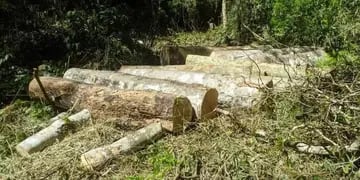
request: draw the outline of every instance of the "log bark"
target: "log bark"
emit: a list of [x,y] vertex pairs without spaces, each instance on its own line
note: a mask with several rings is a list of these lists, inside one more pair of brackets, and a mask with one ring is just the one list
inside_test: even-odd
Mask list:
[[[85,108],[90,110],[94,118],[99,119],[109,117],[120,117],[125,115],[129,115],[133,117],[148,118],[158,118],[171,121],[173,127],[172,132],[177,133],[181,133],[189,122],[193,120],[193,110],[190,102],[186,97],[170,94],[153,91],[147,91],[121,90],[108,87],[83,84],[60,78],[42,77],[40,79],[45,89],[56,104],[65,108],[83,109]],[[43,94],[35,80],[32,80],[29,86],[29,91],[30,97],[39,98],[45,101]]]
[[[92,84],[102,85],[112,87],[117,89],[134,90],[152,90],[161,92],[166,93],[175,94],[187,97],[191,102],[196,114],[197,118],[201,118],[201,119],[213,117],[214,113],[213,112],[218,104],[218,91],[214,88],[207,88],[201,85],[187,84],[162,80],[136,76],[128,75],[112,71],[100,71],[81,69],[75,68],[71,68],[65,72],[64,77],[66,79]],[[166,74],[162,74],[159,76],[163,76]]]
[[[180,71],[201,72],[211,74],[216,74],[236,76],[243,75],[245,74],[250,76],[253,75],[258,75],[267,76],[289,78],[287,77],[296,78],[301,77],[305,75],[305,68],[300,67],[296,68],[285,65],[261,63],[257,64],[251,61],[246,61],[242,64],[230,65],[210,65],[206,64],[202,65],[178,65],[156,66],[121,66],[119,72],[125,73],[131,69],[152,69],[173,70]],[[187,57],[192,57],[191,55]]]
[[224,105],[233,106],[250,107],[254,105],[259,99],[261,94],[259,88],[268,86],[272,83],[276,84],[284,80],[280,78],[275,78],[263,76],[253,75],[253,77],[242,76],[238,75],[238,77],[228,76],[217,74],[209,74],[197,72],[179,71],[168,70],[158,69],[142,69],[138,68],[134,69],[130,69],[124,68],[119,71],[128,74],[150,78],[155,78],[180,82],[190,84],[200,84],[205,86],[214,88],[218,89],[219,93],[219,103]]
[[35,134],[29,137],[20,143],[16,146],[16,149],[19,154],[23,156],[28,156],[33,153],[40,151],[49,146],[55,142],[62,137],[65,132],[66,128],[63,128],[68,124],[72,125],[78,123],[83,123],[84,121],[88,121],[90,118],[90,112],[86,109],[68,117],[67,120],[61,119],[57,116],[55,120],[51,125],[47,127]]
[[91,170],[99,168],[103,166],[107,162],[120,155],[120,154],[127,153],[143,148],[145,144],[153,142],[161,137],[163,133],[162,127],[161,123],[153,123],[137,131],[132,134],[130,134],[123,138],[117,141],[112,144],[94,149],[91,150],[85,153],[81,156],[81,160],[82,166],[86,168]]

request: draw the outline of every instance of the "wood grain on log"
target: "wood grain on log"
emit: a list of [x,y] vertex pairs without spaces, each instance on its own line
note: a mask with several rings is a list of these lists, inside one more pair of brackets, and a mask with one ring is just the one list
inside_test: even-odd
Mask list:
[[[57,116],[55,121],[49,126],[45,128],[37,133],[29,137],[20,143],[16,146],[16,149],[19,154],[23,156],[28,156],[33,153],[36,152],[40,151],[46,147],[54,143],[57,139],[62,138],[62,136],[65,130],[64,126],[67,124],[81,123],[90,119],[90,112],[86,109],[75,114],[70,116],[64,120]],[[59,116],[63,117],[63,114],[59,115]]]
[[83,167],[90,170],[99,168],[103,166],[107,162],[123,153],[127,153],[143,148],[145,144],[147,144],[155,141],[162,136],[163,132],[161,123],[153,123],[131,134],[130,134],[123,138],[117,141],[112,144],[94,149],[91,150],[85,153],[81,156],[81,162]]
[[[75,68],[71,68],[66,71],[63,78],[75,81],[84,83],[102,85],[118,89],[133,90],[150,90],[157,91],[165,93],[176,94],[180,96],[184,96],[188,98],[192,104],[196,114],[197,118],[202,118],[211,117],[215,108],[217,107],[218,103],[218,91],[214,88],[207,88],[203,86],[199,85],[191,84],[187,84],[171,81],[162,80],[124,74],[112,71],[99,71]],[[166,74],[161,74],[158,76],[166,76]]]
[[[110,117],[120,117],[126,115],[130,115],[134,117],[151,118],[158,118],[171,121],[173,126],[172,132],[177,133],[181,133],[187,125],[193,118],[193,110],[190,102],[187,97],[153,91],[144,91],[124,90],[116,89],[108,87],[83,84],[61,78],[41,77],[40,79],[42,82],[44,87],[56,104],[66,108],[83,109],[85,108],[90,110],[92,114],[96,119]],[[29,93],[31,97],[45,100],[41,90],[35,80],[32,80],[29,86]]]

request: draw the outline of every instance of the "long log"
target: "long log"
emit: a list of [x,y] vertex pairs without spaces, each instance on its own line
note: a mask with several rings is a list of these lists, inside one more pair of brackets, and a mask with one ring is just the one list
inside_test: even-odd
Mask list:
[[127,153],[143,148],[147,144],[153,142],[162,136],[163,132],[161,123],[153,123],[117,141],[112,144],[94,149],[91,150],[85,153],[81,156],[81,162],[82,166],[86,168],[91,170],[99,168],[103,166],[107,162],[120,155],[120,154]]
[[[231,65],[215,65],[209,64],[211,65],[205,64],[201,65],[195,64],[197,65],[177,65],[155,66],[121,66],[119,71],[125,73],[130,69],[152,69],[173,70],[182,71],[201,72],[211,74],[216,74],[236,76],[247,74],[248,75],[259,75],[267,76],[280,77],[289,78],[287,77],[295,78],[300,77],[305,75],[305,68],[299,67],[297,68],[286,65],[272,64],[264,63],[256,64],[251,61],[245,61],[241,64]],[[188,56],[191,57],[193,56]]]
[[40,151],[54,143],[57,139],[62,138],[62,136],[65,132],[66,127],[65,129],[64,126],[68,124],[72,125],[76,123],[81,123],[90,119],[90,112],[86,109],[75,114],[70,116],[65,120],[57,116],[55,121],[49,126],[45,128],[37,133],[27,138],[21,142],[16,146],[16,149],[19,154],[23,156],[28,156],[33,153]]
[[[214,110],[218,104],[218,91],[214,88],[207,88],[203,86],[199,85],[192,84],[192,85],[162,80],[123,74],[112,71],[99,71],[75,68],[71,68],[66,71],[63,77],[67,79],[90,84],[95,84],[107,86],[112,87],[119,89],[132,90],[150,90],[159,91],[165,93],[175,94],[187,97],[192,104],[196,114],[197,118],[203,118],[212,117]],[[165,76],[163,74],[159,76]]]
[[[213,51],[209,57],[212,61],[212,63],[220,64],[227,63],[236,63],[240,61],[249,60],[255,61],[257,63],[271,63],[284,64],[294,66],[304,65],[309,64],[313,64],[320,59],[326,55],[324,51],[320,49],[304,52],[299,51],[295,52],[290,50],[288,51],[277,49],[267,51],[256,49],[251,50],[225,50]],[[186,60],[186,64],[189,64],[188,60]]]
[[[40,79],[47,93],[53,99],[55,104],[65,108],[83,109],[85,108],[90,110],[94,118],[99,119],[109,117],[120,117],[125,115],[129,115],[134,117],[147,119],[148,118],[158,118],[171,121],[173,133],[181,133],[193,119],[193,110],[190,102],[186,97],[153,91],[145,91],[123,90],[107,87],[83,84],[61,78],[45,77],[41,77]],[[45,100],[44,96],[35,80],[32,80],[29,86],[29,93],[31,97]]]
[[273,83],[275,84],[284,81],[280,78],[275,78],[263,76],[254,75],[251,77],[240,76],[238,77],[229,76],[225,76],[217,74],[209,74],[197,72],[180,71],[176,70],[177,71],[170,70],[141,68],[131,69],[124,68],[119,71],[128,74],[150,78],[155,78],[174,81],[191,84],[200,84],[208,87],[217,88],[219,92],[219,103],[234,106],[251,107],[258,100],[260,96],[259,88],[265,87]]

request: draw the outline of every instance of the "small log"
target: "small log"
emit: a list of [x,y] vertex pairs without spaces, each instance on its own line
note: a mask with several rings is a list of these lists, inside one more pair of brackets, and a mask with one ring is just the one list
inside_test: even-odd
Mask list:
[[[76,110],[85,108],[90,110],[94,119],[99,119],[109,117],[121,117],[125,115],[129,115],[133,117],[138,117],[146,119],[151,118],[158,118],[170,121],[172,124],[172,133],[181,133],[185,129],[187,125],[193,118],[193,110],[190,102],[186,97],[153,91],[144,91],[124,90],[116,89],[108,87],[83,84],[61,78],[45,77],[40,78],[45,89],[53,100],[55,104],[68,109],[73,108]],[[29,91],[30,97],[34,98],[45,99],[40,89],[35,80],[32,80],[29,86]]]
[[[91,84],[102,85],[118,89],[129,90],[150,90],[157,91],[165,93],[175,94],[187,97],[191,102],[196,114],[197,118],[201,118],[201,119],[214,117],[213,110],[217,107],[218,103],[218,91],[214,88],[208,88],[200,85],[192,84],[186,84],[182,83],[149,78],[129,75],[124,74],[112,71],[99,71],[75,68],[71,68],[66,71],[63,77],[70,80]],[[162,74],[159,76],[166,76],[166,74]]]
[[[153,69],[144,68],[144,69],[137,68],[129,69],[125,68],[120,70],[120,72],[137,76],[140,76],[148,78],[157,78],[159,79],[175,81],[188,84],[200,84],[204,86],[218,89],[219,93],[219,100],[220,104],[225,104],[230,106],[234,106],[249,107],[253,106],[259,99],[261,95],[259,89],[265,87],[269,87],[271,83],[278,84],[284,80],[281,78],[275,78],[255,75],[251,77],[244,76],[240,76],[236,77],[217,74],[209,74],[198,72],[193,72],[173,70]],[[282,87],[285,86],[285,83],[280,86]]]
[[101,167],[107,162],[120,155],[120,154],[127,153],[143,148],[144,148],[144,145],[155,141],[160,138],[163,134],[162,126],[161,123],[153,123],[137,131],[132,134],[130,134],[123,138],[117,141],[112,144],[94,149],[91,150],[85,153],[81,156],[81,163],[84,168],[91,170],[96,169]]
[[45,128],[37,133],[29,137],[20,143],[16,146],[16,149],[19,154],[23,156],[28,156],[33,153],[38,152],[42,150],[48,146],[52,145],[57,139],[62,138],[62,136],[65,132],[65,128],[63,127],[67,124],[69,124],[82,123],[89,120],[90,118],[90,112],[85,109],[75,114],[68,117],[67,120],[59,119],[59,117],[49,126]]

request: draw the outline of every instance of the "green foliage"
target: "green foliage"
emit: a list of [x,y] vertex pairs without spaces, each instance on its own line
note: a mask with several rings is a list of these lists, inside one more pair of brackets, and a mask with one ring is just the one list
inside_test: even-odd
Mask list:
[[228,19],[228,24],[227,26],[228,30],[231,35],[230,37],[242,43],[250,43],[255,40],[252,32],[260,34],[267,29],[270,21],[271,15],[272,10],[273,0],[261,0],[239,1],[233,0],[227,3],[228,9],[229,9],[227,13]]
[[145,158],[146,158],[147,163],[152,167],[152,171],[151,172],[147,172],[143,175],[132,176],[128,176],[127,179],[132,180],[137,180],[144,179],[149,180],[164,179],[169,172],[176,166],[177,162],[177,160],[172,151],[168,149],[169,148],[164,145],[165,144],[159,143],[152,146],[154,147],[149,148],[149,152],[147,153]]
[[209,23],[213,23],[217,25],[221,23],[220,20],[221,4],[221,0],[172,0],[167,2],[166,6],[164,6],[164,10],[168,13],[168,20],[172,28],[177,31],[186,31],[193,30],[191,31],[197,30],[204,31],[209,28]]
[[212,30],[210,30],[206,32],[193,32],[189,33],[185,32],[175,34],[172,38],[175,43],[179,45],[188,46],[213,46],[226,45],[227,41],[228,41],[227,37],[227,33],[225,29],[223,27],[219,26]]
[[292,45],[292,44],[324,46],[329,48],[329,50],[338,50],[348,48],[355,43],[359,43],[359,38],[355,35],[359,33],[359,29],[354,27],[359,27],[359,13],[357,13],[360,3],[360,1],[330,0],[322,0],[318,1],[304,0],[289,1],[283,0],[275,0],[272,14],[271,23],[270,22],[272,35],[281,42]]
[[0,110],[0,160],[8,156],[12,155],[15,145],[27,137],[42,129],[48,124],[47,120],[48,120],[55,114],[52,108],[41,103],[25,101],[17,100],[12,104]]

